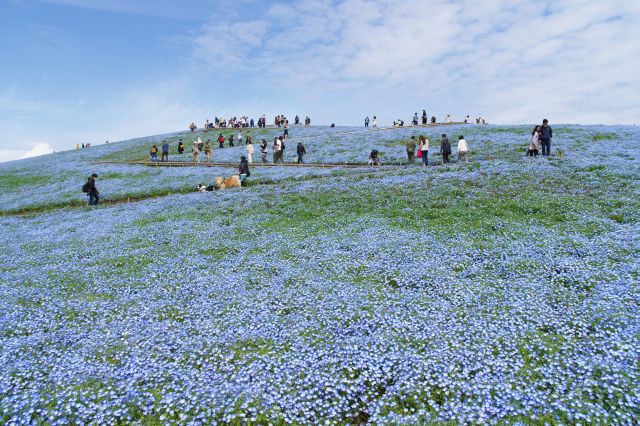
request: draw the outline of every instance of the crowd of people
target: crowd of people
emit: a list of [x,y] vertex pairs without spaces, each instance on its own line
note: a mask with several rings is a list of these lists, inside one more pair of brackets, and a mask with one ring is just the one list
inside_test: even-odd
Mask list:
[[[266,116],[264,115],[255,120],[246,116],[238,117],[233,117],[226,119],[215,117],[212,122],[207,118],[202,127],[203,131],[208,131],[212,129],[229,128],[253,128],[257,127],[261,129],[266,128],[267,123]],[[279,114],[274,119],[274,125],[277,129],[283,127],[288,128],[290,122],[284,114]],[[193,121],[188,127],[191,132],[195,132],[199,127]],[[304,120],[304,126],[308,128],[311,124],[311,119],[307,115]],[[294,120],[294,125],[302,125],[300,118],[297,114]]]
[[[426,136],[420,134],[416,144],[416,137],[412,135],[406,143],[406,148],[407,160],[409,164],[414,164],[418,157],[421,161],[422,166],[429,166],[429,160],[430,143]],[[442,157],[443,164],[450,163],[449,157],[452,153],[452,147],[447,135],[443,133],[440,140],[439,153]],[[467,156],[469,151],[468,144],[464,136],[460,135],[458,139],[457,150],[458,162],[468,162]],[[382,165],[380,158],[380,154],[377,149],[373,149],[369,156],[368,165],[377,166]]]

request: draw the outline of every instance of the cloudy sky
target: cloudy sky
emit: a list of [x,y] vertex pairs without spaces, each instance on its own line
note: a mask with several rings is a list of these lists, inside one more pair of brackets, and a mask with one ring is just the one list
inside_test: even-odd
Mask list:
[[192,120],[199,124],[214,116],[277,114],[311,116],[313,123],[360,124],[365,116],[377,115],[381,125],[399,118],[407,120],[422,109],[438,117],[485,116],[491,123],[534,123],[547,116],[552,123],[633,124],[640,122],[640,1],[614,0],[599,2],[576,0],[533,1],[507,0],[307,0],[272,2],[255,0],[0,0],[0,161],[75,147],[75,143],[90,142],[94,144],[184,129]]

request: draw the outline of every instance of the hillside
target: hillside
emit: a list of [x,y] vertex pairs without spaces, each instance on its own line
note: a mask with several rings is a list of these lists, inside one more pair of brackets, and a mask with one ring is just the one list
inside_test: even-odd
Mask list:
[[[4,240],[0,260],[0,423],[153,424],[196,422],[330,424],[448,422],[630,424],[637,418],[640,393],[639,249],[640,131],[636,127],[554,126],[553,157],[524,158],[532,126],[471,126],[362,132],[362,128],[293,128],[284,159],[293,161],[296,138],[303,138],[309,163],[365,163],[371,148],[380,150],[383,164],[404,164],[406,138],[424,133],[431,141],[430,167],[400,165],[376,168],[253,168],[247,189],[195,193],[197,183],[212,183],[215,176],[235,174],[236,167],[157,167],[111,163],[146,159],[151,143],[171,142],[171,159],[188,160],[193,134],[181,133],[143,138],[0,164],[0,230]],[[470,145],[469,164],[440,165],[438,137],[444,130],[454,142],[463,133]],[[99,174],[98,187],[107,204],[90,209],[80,188],[92,171]],[[245,147],[219,149],[213,144],[215,161],[237,162]],[[269,129],[249,133],[270,142],[278,132]],[[187,141],[187,154],[176,156],[177,139]]]

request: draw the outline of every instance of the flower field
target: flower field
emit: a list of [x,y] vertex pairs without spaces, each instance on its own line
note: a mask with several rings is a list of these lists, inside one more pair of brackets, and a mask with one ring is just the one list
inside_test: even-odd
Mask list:
[[[366,162],[370,149],[377,148],[386,167],[350,169],[296,168],[253,168],[248,188],[200,194],[191,189],[236,171],[230,168],[166,168],[98,162],[146,159],[150,145],[169,139],[174,160],[178,137],[192,143],[193,135],[182,133],[138,139],[0,165],[0,372],[0,424],[449,424],[637,424],[640,413],[640,130],[634,127],[554,126],[553,157],[524,158],[531,126],[461,126],[364,132],[357,128],[293,128],[284,159],[292,161],[298,136],[307,147],[307,162]],[[440,165],[438,135],[447,132],[454,148],[457,135],[464,134],[470,146],[469,164]],[[432,167],[404,165],[406,138],[424,133],[430,139]],[[115,203],[89,209],[80,188],[91,172],[98,173],[101,196]],[[237,162],[245,146],[219,150],[214,143],[214,160]],[[272,140],[276,130],[251,132],[252,137]]]

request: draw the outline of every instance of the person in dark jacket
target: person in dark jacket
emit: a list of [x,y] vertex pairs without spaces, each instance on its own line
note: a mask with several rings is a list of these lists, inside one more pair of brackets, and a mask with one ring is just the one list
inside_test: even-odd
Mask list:
[[261,160],[263,164],[266,164],[268,162],[267,158],[268,150],[267,152],[268,145],[266,139],[262,139],[260,147],[261,153]]
[[446,134],[442,134],[440,149],[440,153],[442,154],[443,162],[444,163],[449,163],[449,156],[451,153],[451,145],[448,139]]
[[245,186],[245,182],[246,180],[250,175],[249,165],[246,157],[241,155],[241,159],[239,167],[239,174],[242,187],[243,186]]
[[416,147],[415,136],[412,136],[406,144],[406,150],[409,164],[413,164],[415,161],[415,153]]
[[551,141],[553,134],[552,128],[548,124],[548,120],[544,119],[541,127],[540,128],[540,138],[542,149],[542,156],[550,156],[550,151]]
[[89,205],[98,205],[99,203],[99,193],[96,187],[96,180],[99,176],[95,173],[93,173],[88,179],[89,193],[88,191],[89,199]]
[[185,149],[185,146],[182,140],[183,139],[180,139],[178,145],[178,154],[183,154]]
[[306,156],[306,150],[302,143],[300,142],[299,142],[296,149],[298,158],[297,163],[298,164],[304,164],[303,157],[305,154]]
[[168,163],[169,155],[169,143],[168,145],[167,141],[163,141],[162,148],[162,154],[161,161],[167,161]]

